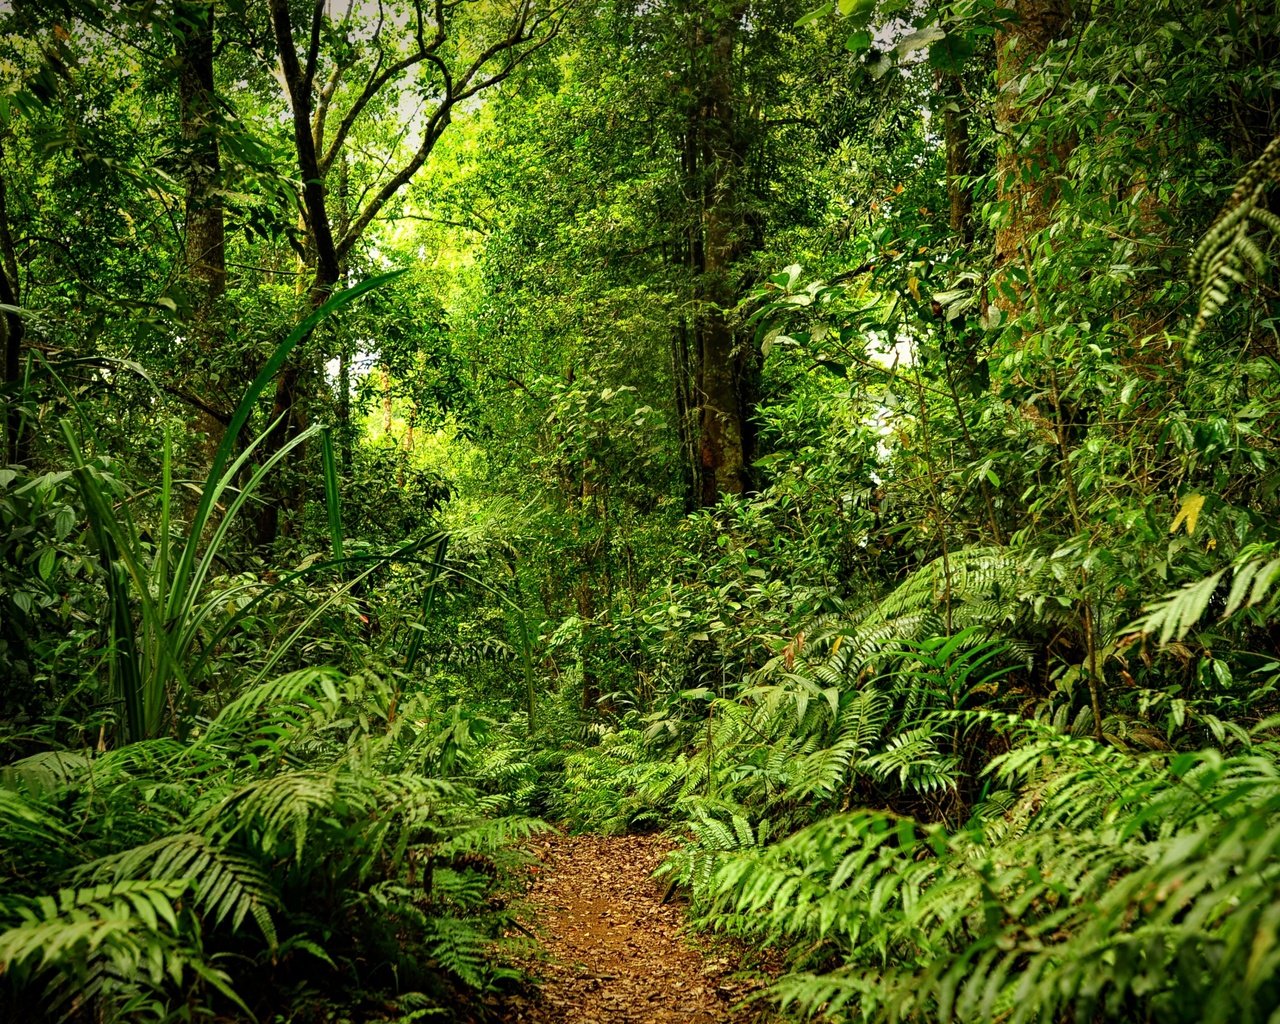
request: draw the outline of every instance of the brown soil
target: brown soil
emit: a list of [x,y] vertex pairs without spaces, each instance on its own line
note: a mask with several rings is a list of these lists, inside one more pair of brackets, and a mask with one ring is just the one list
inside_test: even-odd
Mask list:
[[679,906],[662,902],[664,886],[650,877],[672,844],[667,838],[648,836],[605,837],[556,835],[539,840],[535,851],[541,859],[528,899],[535,921],[530,923],[544,944],[548,960],[524,965],[542,980],[539,994],[530,1000],[512,999],[504,1017],[510,1024],[741,1024],[762,1019],[763,1004],[737,1005],[762,982],[736,977],[740,955],[731,951],[707,952],[694,947],[683,932],[683,914]]

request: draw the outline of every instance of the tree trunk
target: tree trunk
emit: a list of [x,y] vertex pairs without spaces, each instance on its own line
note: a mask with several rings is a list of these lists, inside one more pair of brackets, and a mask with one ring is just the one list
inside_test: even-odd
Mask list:
[[[335,126],[327,123],[333,102],[352,67],[336,57],[322,85],[317,82],[322,46],[330,28],[341,34],[351,28],[352,4],[339,17],[321,0],[311,4],[301,54],[294,36],[293,13],[305,8],[288,0],[268,0],[267,8],[292,122],[294,150],[302,185],[301,205],[314,272],[304,315],[320,308],[343,277],[341,264],[380,212],[421,170],[451,120],[453,108],[507,79],[527,58],[555,38],[570,5],[554,5],[545,9],[529,0],[521,0],[503,21],[505,34],[493,40],[475,57],[451,67],[445,58],[458,9],[472,4],[412,2],[408,6],[406,53],[394,55],[382,48],[362,84],[353,80],[354,98]],[[429,73],[440,91],[432,109],[418,114],[421,134],[418,146],[396,171],[383,178],[359,208],[344,215],[346,230],[335,236],[326,201],[326,178],[364,113],[378,107],[378,99],[396,89],[401,76],[415,68]],[[304,429],[306,414],[301,401],[307,385],[315,385],[321,373],[318,355],[307,355],[308,339],[304,338],[278,379],[272,421],[277,423],[262,447],[263,458],[268,457]],[[278,499],[264,502],[258,525],[258,544],[268,547],[281,532],[280,509],[292,512],[301,506],[303,477],[298,476],[293,487],[278,478],[272,484]],[[305,455],[297,448],[289,462],[296,468]]]
[[[224,337],[220,316],[226,283],[224,208],[218,193],[220,174],[220,153],[215,121],[217,105],[214,83],[214,4],[177,0],[174,5],[174,45],[178,66],[180,125],[185,164],[185,271],[192,302],[188,330],[194,353],[217,359]],[[230,417],[222,414],[208,400],[197,412],[192,426],[204,437],[205,464],[211,464]],[[192,391],[208,393],[201,381],[192,381]]]
[[[341,277],[339,257],[326,204],[326,189],[317,154],[317,141],[312,122],[315,55],[309,51],[306,69],[300,62],[294,40],[288,0],[270,0],[270,15],[283,81],[289,97],[296,156],[303,183],[302,208],[309,251],[314,260],[314,271],[303,316],[321,307]],[[273,425],[263,446],[263,459],[271,456],[305,429],[307,416],[301,400],[304,380],[313,376],[305,362],[307,339],[302,339],[278,377],[270,421]],[[260,547],[271,547],[281,534],[282,510],[286,512],[284,532],[304,503],[300,479],[292,482],[278,473],[271,486],[273,492],[260,508],[257,526],[257,542]],[[325,6],[319,4],[313,14],[313,37],[318,39]],[[300,465],[304,453],[298,450],[289,462],[292,469]]]
[[1068,155],[1064,148],[1050,149],[1043,140],[1033,137],[1030,124],[1035,112],[1025,108],[1018,93],[1018,81],[1069,25],[1071,15],[1071,0],[1010,0],[1018,19],[996,37],[996,123],[1000,138],[996,161],[997,198],[1007,211],[996,233],[995,248],[998,303],[1009,313],[1021,312],[1023,287],[1009,280],[1005,270],[1022,265],[1022,252],[1029,238],[1048,226],[1057,191],[1053,176],[1056,165]]
[[745,345],[739,345],[728,314],[738,301],[732,268],[742,253],[746,227],[739,200],[740,182],[747,146],[734,96],[734,59],[742,8],[738,4],[709,29],[699,29],[698,52],[706,56],[694,109],[697,163],[694,185],[701,200],[700,244],[694,250],[697,367],[694,378],[699,421],[700,497],[702,506],[714,505],[723,494],[740,494],[749,487],[749,403],[745,388],[751,363]]
[[[21,412],[18,392],[22,375],[22,344],[26,328],[20,314],[6,311],[0,319],[0,337],[4,350],[4,380],[7,397],[4,424],[6,442],[5,457],[8,463],[25,464],[28,457],[27,444],[23,435]],[[3,165],[4,160],[3,139],[0,139],[0,265],[0,303],[15,307],[20,305],[21,288],[15,251],[9,221],[6,182]]]
[[689,325],[686,320],[673,326],[671,338],[672,372],[677,432],[679,444],[682,487],[686,514],[693,511],[699,505],[699,468],[697,427],[694,421],[695,403],[689,345]]
[[972,206],[972,190],[969,182],[972,172],[969,148],[969,118],[959,75],[953,72],[943,71],[938,74],[938,86],[943,102],[944,139],[946,148],[946,181],[949,210],[949,227],[960,243],[967,244],[973,241]]

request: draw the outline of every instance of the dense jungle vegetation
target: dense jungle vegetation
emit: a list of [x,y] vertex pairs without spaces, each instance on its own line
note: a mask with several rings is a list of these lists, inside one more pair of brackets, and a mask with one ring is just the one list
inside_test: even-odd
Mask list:
[[787,966],[767,995],[784,1014],[829,1021],[1280,1022],[1280,210],[1280,10],[1262,0],[560,0],[33,0],[0,11],[0,311],[5,359],[0,544],[0,1017],[7,1021],[411,1021],[489,1017],[527,939],[511,923],[533,836],[549,822],[601,832],[669,830],[682,844],[665,865],[699,927],[777,949]]

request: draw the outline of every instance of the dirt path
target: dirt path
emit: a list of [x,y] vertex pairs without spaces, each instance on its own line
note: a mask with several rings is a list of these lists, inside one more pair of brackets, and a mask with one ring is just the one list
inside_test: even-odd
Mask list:
[[551,959],[527,966],[543,979],[539,999],[510,1003],[506,1017],[509,1024],[743,1024],[760,1019],[762,1007],[734,1012],[733,1007],[759,983],[730,977],[737,968],[737,958],[729,954],[705,954],[692,947],[681,931],[683,914],[677,906],[662,903],[662,888],[650,876],[672,844],[662,837],[554,836],[539,841],[538,853],[543,862],[528,898],[538,918],[534,925]]

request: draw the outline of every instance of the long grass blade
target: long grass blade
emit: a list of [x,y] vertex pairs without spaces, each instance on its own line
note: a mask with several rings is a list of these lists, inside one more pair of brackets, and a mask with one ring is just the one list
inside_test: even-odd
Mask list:
[[321,432],[323,470],[328,521],[331,544],[331,552],[334,559],[339,560],[343,559],[343,532],[341,516],[339,482],[332,441],[332,432],[326,427]]
[[405,655],[405,671],[412,672],[419,655],[425,628],[430,618],[447,551],[448,536],[444,535],[440,539],[433,553],[427,584],[424,590],[420,616],[417,628],[412,628],[408,646]]
[[[73,475],[85,506],[106,579],[110,641],[109,674],[124,714],[125,737],[129,740],[140,740],[158,733],[166,679],[163,670],[152,661],[153,672],[144,673],[133,603],[135,594],[144,628],[155,626],[157,611],[151,597],[150,572],[141,562],[137,535],[125,505],[117,515],[84,456],[72,424],[64,418],[60,426],[72,457]],[[152,644],[163,644],[163,637],[152,637]],[[167,665],[169,660],[161,655],[160,664]]]
[[[255,593],[219,626],[203,646],[201,652],[191,664],[191,673],[194,677],[202,671],[210,656],[256,606],[267,598],[286,589],[296,581],[307,576],[325,572],[338,567],[349,568],[355,565],[371,565],[371,571],[418,554],[425,546],[439,541],[439,535],[433,535],[384,554],[347,555],[341,563],[334,561],[317,562],[282,576],[274,583],[265,586],[256,580],[233,587],[219,594],[217,602],[211,601],[200,607],[192,619],[191,633],[193,638],[220,604],[247,592]],[[368,576],[370,572],[364,572],[351,582],[356,585]]]
[[[400,276],[405,271],[395,271],[390,273],[376,276],[334,295],[318,309],[303,320],[277,348],[249,387],[230,419],[220,445],[214,457],[197,510],[193,518],[179,565],[175,572],[172,590],[173,598],[180,601],[185,599],[189,581],[195,567],[197,546],[212,510],[229,482],[224,475],[224,469],[232,459],[234,444],[258,399],[274,379],[295,347],[312,333],[319,323],[360,296]],[[172,599],[170,611],[174,611]]]
[[[178,648],[184,658],[189,646],[189,638],[194,636],[196,627],[193,619],[204,583],[239,511],[255,492],[263,479],[298,446],[313,436],[320,429],[316,424],[291,439],[261,465],[255,468],[249,480],[235,494],[209,540],[197,568],[188,580],[173,621],[186,624],[183,631],[184,637]],[[232,478],[273,427],[268,426],[246,449],[226,472],[228,490]]]

